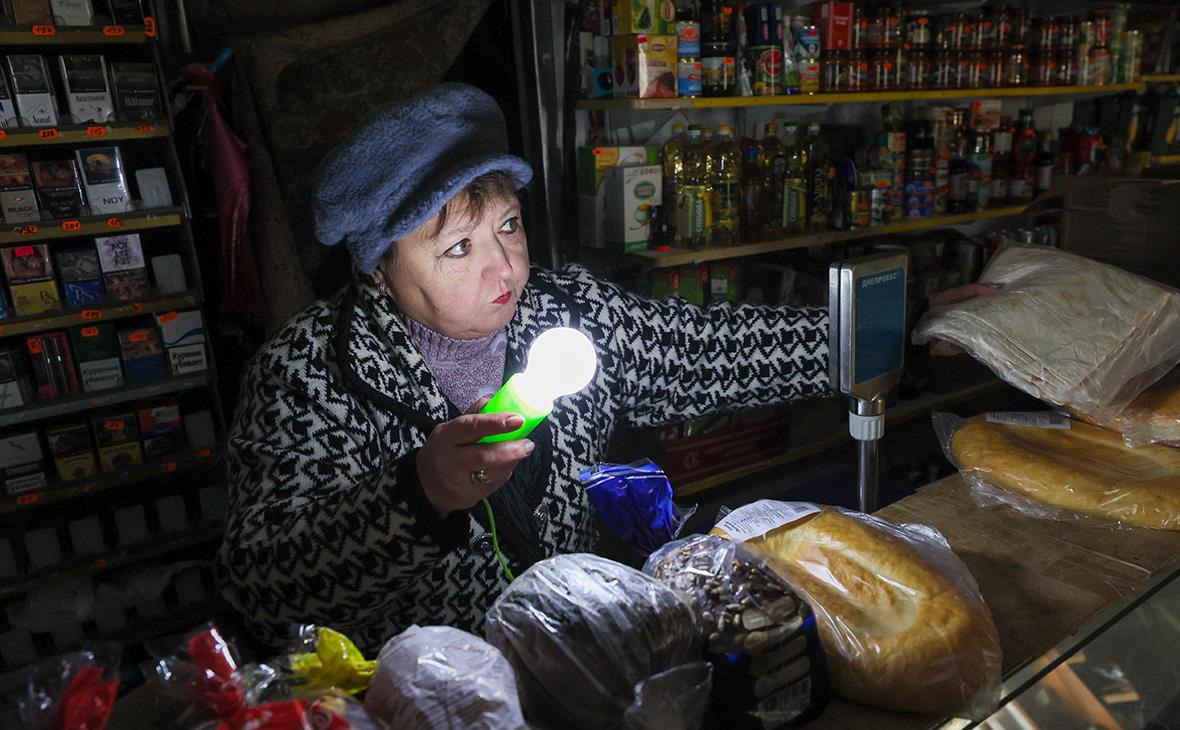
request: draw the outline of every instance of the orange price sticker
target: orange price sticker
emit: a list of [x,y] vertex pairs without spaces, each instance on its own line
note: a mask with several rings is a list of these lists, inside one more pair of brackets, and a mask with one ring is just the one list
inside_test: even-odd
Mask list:
[[99,332],[98,327],[92,326],[81,328],[81,336],[85,338],[89,338],[93,337],[98,336]]
[[81,222],[77,220],[66,220],[61,223],[62,230],[68,232],[75,232],[81,230]]
[[172,311],[159,315],[158,320],[161,324],[165,324],[170,322],[176,319],[178,315],[176,311]]
[[176,463],[172,462],[168,462],[163,465],[163,472],[168,473],[174,472],[178,469]]
[[108,563],[107,559],[102,558],[95,560],[95,567],[99,569],[103,569],[107,567]]
[[50,140],[58,138],[58,131],[54,128],[46,128],[38,131],[38,137],[43,140]]
[[144,32],[146,37],[155,37],[157,33],[156,23],[153,17],[148,16],[144,18]]
[[208,446],[197,451],[195,455],[198,458],[207,458],[212,455],[212,450]]
[[122,228],[125,224],[123,220],[115,216],[113,216],[107,219],[106,224],[108,228]]
[[18,496],[16,501],[19,506],[26,506],[38,502],[41,497],[41,493],[31,493]]
[[7,134],[6,130],[0,129],[0,141],[2,141],[7,138]]
[[27,345],[28,349],[31,354],[39,354],[42,352],[42,348],[40,339],[36,337],[30,337],[27,341]]
[[135,128],[137,132],[143,133],[147,133],[151,132],[155,129],[154,125],[147,123],[142,123]]
[[107,132],[105,127],[100,125],[95,125],[93,126],[89,126],[86,130],[87,137],[98,138],[105,137]]
[[53,25],[39,24],[32,26],[31,31],[34,36],[52,36],[57,34],[57,28]]
[[86,309],[81,311],[80,315],[83,320],[90,320],[100,319],[105,315],[102,309]]
[[125,28],[121,25],[107,25],[102,28],[103,36],[112,37],[123,37],[126,33]]
[[133,309],[136,313],[142,312],[143,307],[142,303],[135,302],[131,304]]
[[125,426],[124,422],[121,420],[109,420],[104,423],[104,429],[110,431],[120,431],[124,430]]
[[40,228],[35,224],[28,224],[30,225],[23,226],[18,229],[18,234],[22,236],[31,236],[37,234]]
[[134,343],[140,343],[146,341],[148,338],[148,333],[144,331],[131,332],[127,339]]
[[733,13],[733,7],[728,5],[722,7],[722,13],[728,15]]

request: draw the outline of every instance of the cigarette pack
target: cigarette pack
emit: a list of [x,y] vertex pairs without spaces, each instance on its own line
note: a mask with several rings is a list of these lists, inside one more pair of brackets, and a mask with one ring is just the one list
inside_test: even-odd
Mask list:
[[95,239],[96,246],[102,272],[106,273],[145,268],[145,263],[139,234],[125,234],[116,236],[100,237]]
[[105,290],[101,279],[102,275],[97,251],[93,247],[87,248],[73,248],[56,251],[54,255],[58,272],[61,279],[64,297],[69,306],[79,308],[101,303],[105,300]]
[[134,301],[144,299],[150,295],[150,285],[146,271],[143,268],[104,274],[103,281],[104,287],[109,298],[114,301]]
[[123,212],[130,210],[130,199],[120,151],[117,147],[100,147],[75,150],[75,154],[80,167],[87,198],[92,214],[105,214]]
[[61,301],[56,283],[53,279],[48,280],[10,284],[9,289],[14,313],[18,316],[26,316],[54,311],[61,309]]
[[9,55],[6,59],[18,111],[25,125],[34,127],[55,126],[58,122],[56,106],[48,67],[41,55]]
[[15,433],[11,433],[0,437],[0,473],[7,495],[13,495],[43,489],[46,483],[44,459],[38,434],[34,429]]
[[108,5],[111,15],[112,22],[121,25],[136,25],[140,26],[144,25],[144,14],[140,0],[108,0]]
[[3,265],[5,276],[10,283],[17,282],[33,281],[52,278],[54,271],[49,255],[47,244],[39,243],[0,249],[0,259]]
[[142,463],[143,457],[138,432],[136,414],[132,411],[94,416],[91,421],[102,470],[108,472],[121,470]]
[[205,335],[201,313],[197,309],[181,312],[170,312],[157,315],[164,346],[168,354],[170,372],[175,375],[207,370],[207,361],[205,347]]
[[9,224],[40,221],[41,217],[26,155],[20,153],[0,155],[0,207],[3,213],[5,222]]
[[50,24],[54,22],[52,11],[47,0],[8,0],[12,10],[13,23],[17,25]]
[[185,441],[179,406],[173,402],[140,409],[138,413],[140,430],[145,457],[152,458],[176,453]]
[[73,358],[66,333],[59,331],[34,334],[25,339],[32,369],[38,400],[48,400],[78,394],[80,390]]
[[94,12],[89,0],[50,0],[50,5],[57,25],[72,26],[87,26],[94,25]]
[[81,181],[75,160],[70,159],[39,161],[32,163],[33,175],[42,205],[54,218],[74,218],[82,215],[85,204]]
[[79,326],[69,330],[83,391],[89,393],[120,387],[124,383],[121,362],[121,350],[117,331],[113,323]]
[[119,332],[119,336],[125,379],[130,383],[151,381],[164,377],[165,371],[163,349],[157,329],[153,326],[128,328]]
[[63,55],[58,58],[66,94],[67,104],[74,123],[84,123],[89,122],[106,123],[114,111],[114,107],[104,58],[100,55]]
[[14,408],[24,405],[32,400],[32,395],[30,385],[22,363],[19,350],[13,347],[0,348],[0,410]]
[[111,68],[116,98],[120,114],[128,120],[158,120],[164,117],[155,68],[151,63],[112,63]]
[[18,126],[18,113],[6,73],[0,67],[0,127],[13,127]]
[[59,476],[62,481],[69,481],[94,475],[97,470],[95,453],[91,440],[89,427],[85,422],[55,426],[46,430],[46,439]]

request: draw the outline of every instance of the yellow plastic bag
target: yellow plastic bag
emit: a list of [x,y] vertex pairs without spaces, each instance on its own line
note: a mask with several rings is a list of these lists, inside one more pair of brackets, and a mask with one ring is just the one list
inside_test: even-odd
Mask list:
[[376,661],[366,660],[360,650],[344,635],[330,628],[320,627],[307,627],[307,634],[314,628],[314,652],[294,653],[289,657],[293,678],[303,692],[319,692],[333,688],[349,694],[355,694],[366,689],[377,665]]

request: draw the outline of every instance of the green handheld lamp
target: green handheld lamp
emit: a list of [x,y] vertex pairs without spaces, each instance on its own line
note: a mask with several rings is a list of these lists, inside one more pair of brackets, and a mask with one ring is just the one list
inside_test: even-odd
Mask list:
[[511,376],[482,409],[480,413],[518,413],[524,418],[524,424],[514,431],[485,437],[480,442],[498,442],[524,438],[551,413],[556,398],[577,392],[586,386],[593,377],[597,368],[597,358],[592,342],[581,332],[573,328],[559,327],[544,331],[531,345],[525,370]]

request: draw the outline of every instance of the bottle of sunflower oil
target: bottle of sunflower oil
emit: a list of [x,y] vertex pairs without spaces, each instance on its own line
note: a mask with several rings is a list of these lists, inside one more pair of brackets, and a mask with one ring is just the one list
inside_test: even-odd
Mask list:
[[712,201],[712,191],[708,176],[707,157],[707,146],[703,139],[700,126],[690,125],[684,151],[683,183],[679,188],[676,198],[677,221],[676,226],[676,246],[687,248],[697,248],[710,244],[713,224]]
[[740,239],[741,197],[741,152],[733,136],[733,128],[729,125],[721,125],[716,139],[709,145],[706,163],[712,188],[712,210],[713,214],[712,243],[719,246],[736,245]]

